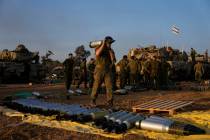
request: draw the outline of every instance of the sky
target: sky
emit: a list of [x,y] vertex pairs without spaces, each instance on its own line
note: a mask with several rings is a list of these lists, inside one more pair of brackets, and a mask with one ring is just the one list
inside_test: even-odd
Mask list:
[[[68,53],[73,52],[78,45],[83,45],[94,54],[94,50],[89,48],[89,42],[93,40],[101,40],[108,35],[113,37],[116,41],[112,46],[116,54],[118,60],[125,54],[127,54],[130,48],[137,48],[139,45],[144,46],[155,44],[159,47],[168,44],[175,48],[190,51],[191,47],[195,48],[198,52],[203,53],[206,49],[210,49],[210,0],[0,0],[0,50],[6,49],[13,50],[20,43],[24,44],[30,51],[39,51],[40,55],[44,55],[49,49],[56,54],[52,58],[62,61],[67,57]],[[176,35],[171,32],[171,26],[176,25],[180,30],[180,34]]]

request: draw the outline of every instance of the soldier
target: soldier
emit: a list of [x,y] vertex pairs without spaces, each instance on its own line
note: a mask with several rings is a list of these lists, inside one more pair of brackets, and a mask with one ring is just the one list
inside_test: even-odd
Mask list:
[[95,66],[95,62],[94,58],[91,58],[87,67],[88,73],[88,77],[89,89],[89,93],[91,93],[93,85],[94,79],[94,74]]
[[195,64],[194,68],[195,74],[195,80],[199,82],[201,82],[202,78],[203,73],[204,75],[204,71],[203,64],[199,61]]
[[142,58],[141,65],[141,75],[143,76],[143,80],[145,87],[149,88],[150,84],[150,56],[147,60],[144,58]]
[[80,85],[83,81],[84,83],[84,88],[87,88],[87,71],[86,62],[86,58],[83,58],[81,63],[80,66],[80,74],[79,81],[77,85],[77,87],[78,89]]
[[158,85],[158,83],[159,79],[158,81],[159,68],[160,64],[159,63],[157,60],[157,59],[155,55],[152,59],[151,64],[151,71],[150,76],[152,87],[153,89],[157,89]]
[[140,85],[141,79],[142,78],[141,75],[142,66],[141,63],[142,60],[141,59],[137,59],[138,68],[137,75],[137,84]]
[[168,80],[169,82],[168,75],[169,71],[171,67],[169,63],[164,59],[166,58],[161,58],[160,69],[159,79],[161,88],[163,89],[167,89],[168,87]]
[[131,56],[131,60],[130,58],[128,65],[129,70],[129,74],[130,84],[134,85],[135,83],[136,85],[137,79],[138,65],[136,61],[134,56]]
[[192,48],[191,49],[191,55],[190,53],[193,64],[195,64],[196,60],[195,62],[196,51]]
[[68,57],[63,63],[64,67],[65,79],[65,83],[67,92],[72,93],[72,90],[70,90],[71,85],[72,81],[73,70],[74,62],[73,54],[71,52],[69,55],[69,59]]
[[94,106],[96,106],[96,99],[98,94],[97,91],[102,82],[100,82],[104,79],[105,84],[106,88],[107,100],[108,106],[113,106],[113,99],[112,82],[112,77],[111,79],[112,73],[112,66],[115,60],[114,60],[115,58],[111,45],[115,40],[113,40],[113,38],[109,36],[107,36],[103,42],[102,45],[96,48],[95,47],[96,61],[96,65],[94,73],[94,82],[92,91],[91,96],[92,100],[91,104]]
[[90,88],[94,87],[93,86],[94,77],[95,63],[95,59],[93,58],[91,58],[89,62],[87,67],[88,73],[89,89]]
[[129,62],[126,55],[125,56],[124,54],[123,59],[121,59],[118,63],[118,64],[120,68],[120,87],[121,89],[124,88],[127,83],[128,73],[128,62]]

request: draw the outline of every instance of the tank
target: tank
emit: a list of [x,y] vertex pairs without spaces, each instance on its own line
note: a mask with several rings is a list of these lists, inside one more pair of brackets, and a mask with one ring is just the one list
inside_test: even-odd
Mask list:
[[39,53],[37,52],[31,52],[22,44],[21,44],[17,46],[15,50],[11,51],[7,50],[8,49],[0,51],[0,83],[15,83],[34,82],[41,82],[41,81],[45,76],[45,69],[42,64],[39,63]]
[[[138,59],[145,59],[152,58],[156,57],[159,61],[162,57],[163,58],[170,64],[171,68],[170,72],[169,73],[169,78],[172,80],[180,81],[183,80],[189,80],[193,79],[194,72],[193,69],[193,65],[194,65],[191,61],[191,59],[185,51],[181,51],[177,49],[175,49],[170,46],[164,46],[160,48],[158,48],[154,45],[150,45],[146,47],[134,48],[130,49],[130,50],[128,53],[128,57],[130,60],[131,56],[135,56]],[[200,57],[203,55],[199,55],[196,57],[196,61],[202,61],[204,64],[204,76],[207,80],[210,76],[210,73],[208,69],[210,68],[210,64],[207,58],[205,61],[204,57]]]

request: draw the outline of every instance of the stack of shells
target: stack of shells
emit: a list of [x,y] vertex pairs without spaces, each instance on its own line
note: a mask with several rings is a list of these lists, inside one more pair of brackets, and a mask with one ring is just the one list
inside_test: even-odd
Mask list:
[[98,108],[91,108],[83,107],[78,104],[71,104],[71,105],[56,103],[51,103],[43,101],[36,99],[16,99],[18,100],[13,100],[9,103],[6,104],[8,107],[24,112],[36,114],[41,114],[49,116],[52,115],[56,115],[58,120],[62,119],[75,121],[82,122],[88,122],[93,121],[95,126],[104,130],[104,131],[116,133],[123,133],[130,129],[134,128],[153,131],[180,135],[203,134],[205,133],[205,131],[195,126],[188,124],[180,122],[175,121],[167,118],[156,116],[152,116],[146,117],[146,116],[135,113],[122,110],[119,111],[105,110]]

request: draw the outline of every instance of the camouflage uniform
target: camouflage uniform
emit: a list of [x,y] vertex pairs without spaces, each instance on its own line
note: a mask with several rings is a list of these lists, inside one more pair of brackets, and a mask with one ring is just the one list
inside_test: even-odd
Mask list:
[[95,101],[98,95],[97,91],[100,87],[103,80],[104,80],[106,87],[107,100],[108,102],[112,102],[113,100],[112,82],[112,65],[113,65],[110,57],[109,50],[105,48],[104,49],[98,58],[97,56],[96,59],[96,65],[94,73],[94,80],[93,87],[91,95],[92,100]]
[[199,62],[200,63],[195,64],[194,68],[195,74],[195,80],[201,82],[202,78],[202,76],[204,72],[203,64]]
[[128,64],[129,70],[129,74],[130,84],[136,84],[137,80],[138,65],[136,61],[136,60],[133,59],[135,58],[131,59],[130,59]]
[[70,58],[66,59],[63,63],[64,67],[65,79],[66,90],[69,90],[72,82],[72,76],[73,72],[74,60],[73,58]]
[[120,88],[124,88],[127,83],[128,71],[128,61],[127,56],[125,59],[125,57],[119,61],[118,64],[120,68]]

